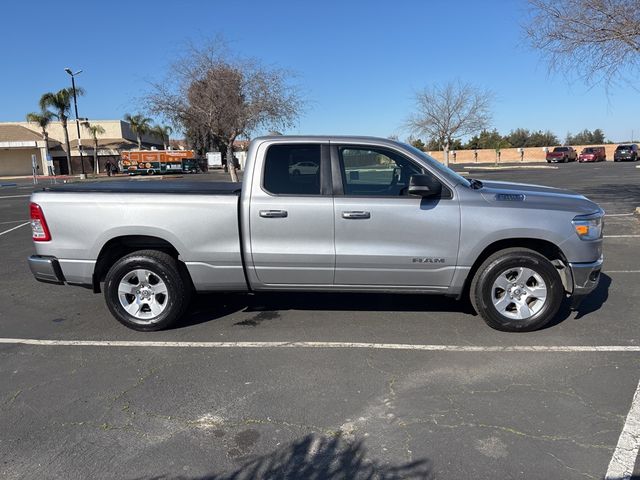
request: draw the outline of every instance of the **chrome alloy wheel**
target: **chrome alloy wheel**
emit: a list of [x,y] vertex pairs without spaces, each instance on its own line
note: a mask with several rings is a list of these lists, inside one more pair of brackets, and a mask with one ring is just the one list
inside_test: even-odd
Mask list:
[[491,291],[492,302],[497,311],[503,316],[514,319],[523,320],[530,318],[541,310],[545,304],[547,296],[547,287],[540,274],[532,269],[523,267],[515,267],[502,272],[493,283]]
[[118,297],[121,305],[128,314],[145,323],[150,323],[164,311],[168,303],[168,292],[167,287],[163,280],[155,273],[146,269],[136,269],[126,274],[119,283],[118,290]]

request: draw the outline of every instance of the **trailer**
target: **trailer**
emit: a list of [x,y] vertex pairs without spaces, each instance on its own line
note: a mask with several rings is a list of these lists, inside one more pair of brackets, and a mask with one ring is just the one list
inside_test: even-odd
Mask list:
[[121,152],[121,159],[122,171],[131,175],[142,174],[150,175],[172,173],[192,173],[196,170],[195,153],[193,150],[131,150]]

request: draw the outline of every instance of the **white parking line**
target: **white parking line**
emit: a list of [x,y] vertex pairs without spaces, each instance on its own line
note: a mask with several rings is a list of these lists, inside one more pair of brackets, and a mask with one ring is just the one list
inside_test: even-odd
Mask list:
[[31,222],[26,222],[22,224],[7,230],[2,232],[0,232],[0,236],[1,236],[17,229],[26,225],[29,225],[30,223]]
[[624,235],[605,235],[602,237],[607,238],[640,238],[640,235],[638,234],[626,234]]
[[631,407],[626,419],[625,423],[605,476],[605,480],[627,480],[631,479],[640,447],[640,381],[633,398]]
[[605,217],[617,217],[628,216],[632,216],[636,214],[632,212],[630,213],[626,213],[610,214],[606,214]]
[[611,273],[615,274],[620,273],[640,273],[640,270],[611,270],[603,272],[608,274]]
[[64,346],[127,347],[194,348],[313,348],[364,349],[429,351],[472,352],[559,352],[577,353],[582,352],[640,352],[640,346],[634,345],[630,346],[626,345],[542,346],[525,345],[519,346],[480,346],[458,345],[400,344],[372,343],[337,342],[305,342],[301,341],[285,342],[197,342],[175,341],[122,341],[66,340],[29,339],[19,338],[0,338],[0,344],[14,344],[40,346]]
[[4,196],[0,196],[0,199],[19,198],[22,197],[29,197],[32,195],[28,194],[30,195],[18,195]]
[[10,221],[8,221],[0,222],[0,225],[7,224],[20,223],[25,221],[23,218],[22,220]]

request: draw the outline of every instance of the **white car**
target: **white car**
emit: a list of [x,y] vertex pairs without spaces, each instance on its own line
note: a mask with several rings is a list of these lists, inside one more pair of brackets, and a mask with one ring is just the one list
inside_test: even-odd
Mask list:
[[289,171],[291,175],[313,175],[318,172],[319,166],[317,163],[308,161],[302,161],[293,164],[289,166]]

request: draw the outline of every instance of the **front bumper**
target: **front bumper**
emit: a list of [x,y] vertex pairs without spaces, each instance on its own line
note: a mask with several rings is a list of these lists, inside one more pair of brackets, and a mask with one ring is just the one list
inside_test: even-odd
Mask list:
[[569,263],[573,279],[573,295],[579,295],[588,294],[596,288],[598,284],[603,263],[603,257],[601,256],[597,261],[589,263]]
[[571,271],[573,287],[572,296],[572,307],[577,308],[584,297],[596,289],[599,281],[603,263],[603,257],[601,256],[597,261],[589,263],[568,263]]
[[57,259],[55,257],[47,256],[31,255],[28,260],[29,266],[36,280],[48,283],[60,284],[64,284],[65,279]]

